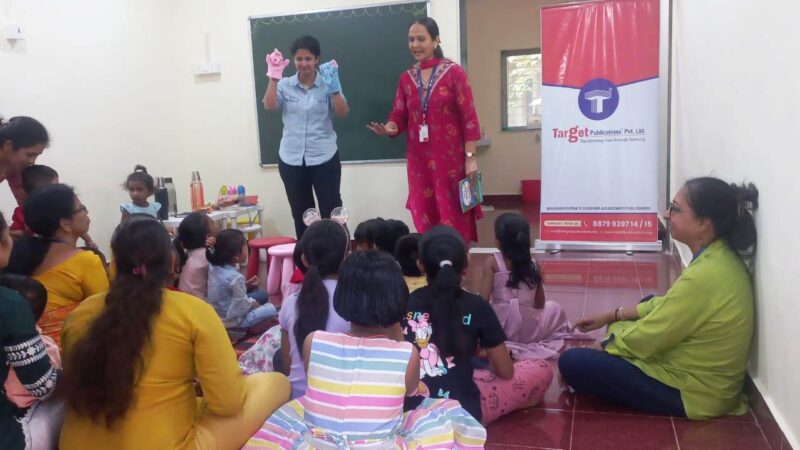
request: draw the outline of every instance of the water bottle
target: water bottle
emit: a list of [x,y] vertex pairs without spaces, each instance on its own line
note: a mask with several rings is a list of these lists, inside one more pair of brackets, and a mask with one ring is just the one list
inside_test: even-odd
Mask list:
[[243,185],[239,185],[237,190],[238,198],[238,203],[240,207],[244,207],[247,206],[245,188]]
[[195,211],[202,209],[205,205],[204,197],[203,186],[202,182],[200,178],[199,171],[192,171],[192,180],[190,184],[191,194],[192,210]]
[[177,216],[178,211],[177,210],[176,191],[171,177],[164,177],[164,184],[166,188],[168,193],[169,205],[169,212],[171,216]]
[[167,220],[169,217],[169,207],[170,207],[168,191],[164,184],[164,181],[162,177],[158,177],[155,192],[155,201],[160,203],[160,208],[156,217],[161,220]]

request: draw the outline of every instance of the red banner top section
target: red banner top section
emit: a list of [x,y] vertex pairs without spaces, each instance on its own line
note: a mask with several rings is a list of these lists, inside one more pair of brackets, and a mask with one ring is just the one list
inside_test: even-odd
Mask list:
[[617,86],[657,77],[659,72],[659,0],[604,0],[541,8],[541,15],[543,84],[580,88],[589,81],[596,78],[606,78]]

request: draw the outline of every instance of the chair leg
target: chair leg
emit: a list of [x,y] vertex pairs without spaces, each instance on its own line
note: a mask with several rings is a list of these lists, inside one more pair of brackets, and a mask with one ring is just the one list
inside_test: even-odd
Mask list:
[[275,295],[280,293],[281,289],[281,273],[282,271],[280,263],[277,256],[271,256],[268,258],[270,262],[267,273],[267,292],[270,296]]

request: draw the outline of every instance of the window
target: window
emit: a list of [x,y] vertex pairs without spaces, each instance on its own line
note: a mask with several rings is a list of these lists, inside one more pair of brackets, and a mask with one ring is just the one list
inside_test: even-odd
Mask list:
[[501,51],[502,101],[502,130],[518,130],[541,129],[541,49],[525,49],[522,50]]

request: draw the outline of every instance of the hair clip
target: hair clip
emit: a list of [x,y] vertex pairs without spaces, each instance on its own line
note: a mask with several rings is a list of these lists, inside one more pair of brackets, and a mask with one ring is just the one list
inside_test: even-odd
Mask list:
[[319,212],[316,208],[309,208],[304,212],[303,217],[303,223],[307,226],[309,226],[317,221],[321,220],[321,216]]
[[[349,219],[349,211],[344,207],[338,207],[331,210],[330,219],[344,226]],[[303,215],[303,223],[307,226],[324,219],[316,208],[308,208]]]
[[347,208],[343,207],[338,207],[333,209],[330,216],[331,220],[335,221],[342,225],[345,225],[349,219],[349,212]]
[[146,271],[146,266],[143,264],[134,268],[132,271],[133,275],[137,275],[146,276],[147,270]]
[[452,267],[453,265],[452,261],[448,260],[443,260],[439,263],[439,267],[442,268],[446,266],[448,266]]

